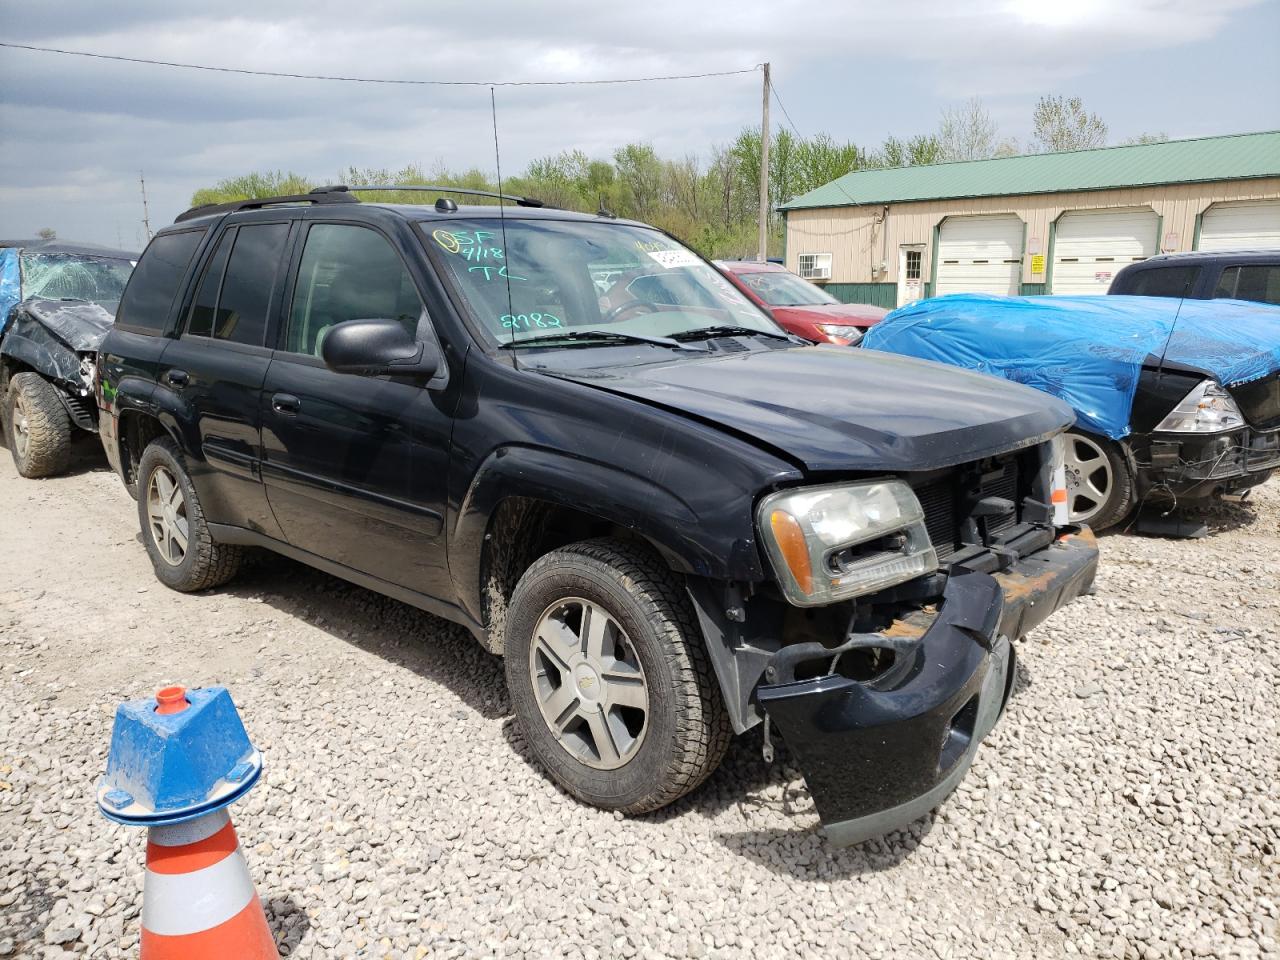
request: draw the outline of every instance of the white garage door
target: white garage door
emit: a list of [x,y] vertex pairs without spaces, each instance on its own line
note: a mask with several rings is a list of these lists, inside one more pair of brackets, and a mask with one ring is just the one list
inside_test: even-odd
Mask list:
[[1220,250],[1280,249],[1280,200],[1216,203],[1203,213],[1198,250]]
[[1126,265],[1146,259],[1157,253],[1158,217],[1149,207],[1067,212],[1057,221],[1054,238],[1052,294],[1105,294],[1115,274]]
[[1018,295],[1020,287],[1023,223],[1016,215],[950,217],[942,223],[939,233],[936,295],[955,293],[979,292],[1006,295]]

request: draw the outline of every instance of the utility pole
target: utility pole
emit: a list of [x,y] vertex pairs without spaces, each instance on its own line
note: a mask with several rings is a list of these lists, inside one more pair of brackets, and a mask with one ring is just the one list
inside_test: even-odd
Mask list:
[[769,217],[769,147],[770,133],[769,114],[771,90],[770,85],[770,63],[763,63],[763,99],[761,137],[761,158],[759,212],[758,261],[763,262],[767,261],[767,252]]
[[144,215],[142,221],[146,236],[146,241],[149,242],[152,236],[152,233],[149,222],[149,214],[147,196],[145,186],[145,181],[142,170],[140,172],[140,182],[142,202]]

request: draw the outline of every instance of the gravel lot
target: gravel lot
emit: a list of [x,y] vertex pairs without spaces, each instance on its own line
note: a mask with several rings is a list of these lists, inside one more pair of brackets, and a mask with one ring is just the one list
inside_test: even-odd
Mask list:
[[72,476],[38,483],[17,478],[6,452],[0,459],[0,956],[136,957],[145,833],[109,824],[93,807],[116,704],[171,682],[228,685],[267,763],[267,774],[232,813],[282,951],[294,957],[614,956],[1125,957],[1253,956],[1280,954],[1280,641],[1280,485],[1270,484],[1251,505],[1215,508],[1211,538],[1193,543],[1109,535],[1097,596],[1080,600],[1020,647],[1023,671],[1012,704],[962,786],[935,817],[860,848],[833,850],[815,832],[817,817],[795,769],[761,762],[759,731],[739,739],[710,783],[662,814],[626,821],[575,804],[543,778],[513,729],[498,662],[456,627],[280,558],[265,558],[228,589],[188,597],[156,583],[139,540],[134,503],[88,447]]

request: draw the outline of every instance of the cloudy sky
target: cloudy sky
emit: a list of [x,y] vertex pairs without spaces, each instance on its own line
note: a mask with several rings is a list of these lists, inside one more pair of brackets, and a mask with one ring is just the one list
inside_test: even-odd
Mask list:
[[[1028,140],[1033,102],[1042,93],[1076,94],[1109,123],[1113,141],[1155,130],[1176,138],[1280,128],[1280,0],[915,0],[911,3],[853,0],[829,4],[708,0],[611,4],[590,0],[465,2],[258,0],[252,4],[141,0],[120,4],[0,0],[5,41],[126,56],[251,69],[380,78],[504,81],[597,79],[735,70],[771,60],[778,92],[801,133],[823,131],[873,147],[891,133],[903,136],[935,130],[941,110],[974,94],[983,98],[1006,135]],[[140,247],[142,240],[138,172],[145,171],[154,227],[172,220],[196,190],[228,175],[283,168],[332,182],[348,166],[397,168],[408,163],[493,169],[488,88],[384,85],[265,78],[155,67],[0,48],[0,237],[24,236],[48,225],[64,238]],[[644,139],[666,154],[701,153],[759,119],[759,74],[613,86],[509,87],[497,90],[504,173],[519,172],[531,158],[574,148],[605,156],[619,143]]]

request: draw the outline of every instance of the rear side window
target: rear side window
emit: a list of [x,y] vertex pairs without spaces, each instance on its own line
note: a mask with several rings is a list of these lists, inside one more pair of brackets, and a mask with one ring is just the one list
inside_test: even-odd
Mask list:
[[1269,303],[1280,305],[1280,265],[1266,265],[1238,266],[1224,269],[1214,293],[1214,299],[1227,298]]
[[118,310],[117,321],[119,325],[147,332],[158,333],[165,329],[172,305],[194,253],[204,234],[203,229],[160,235],[153,239],[139,261],[125,290]]
[[214,319],[212,336],[216,339],[257,346],[263,344],[269,314],[280,272],[279,268],[288,234],[288,223],[244,225],[240,227],[230,254]]
[[1129,284],[1128,295],[1181,298],[1191,295],[1195,288],[1201,268],[1197,266],[1180,266],[1155,269],[1146,269],[1138,271]]
[[187,329],[190,334],[208,337],[212,335],[217,308],[218,298],[231,248],[237,232],[233,229],[224,233],[213,256],[208,265],[198,287]]

